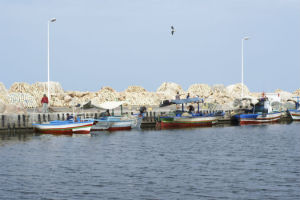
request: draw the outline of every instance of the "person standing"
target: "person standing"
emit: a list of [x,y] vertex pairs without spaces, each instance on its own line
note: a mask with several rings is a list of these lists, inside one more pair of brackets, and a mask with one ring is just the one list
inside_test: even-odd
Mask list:
[[180,100],[180,95],[178,91],[175,97],[176,100]]
[[42,107],[42,112],[44,113],[48,112],[48,105],[49,101],[47,96],[45,95],[47,94],[44,94],[42,100],[41,99]]
[[186,99],[189,99],[190,97],[190,93],[188,93],[186,97]]
[[[178,91],[177,92],[177,93],[175,97],[175,100],[180,100],[180,95]],[[179,105],[177,103],[176,105],[176,110],[180,109],[179,108]]]

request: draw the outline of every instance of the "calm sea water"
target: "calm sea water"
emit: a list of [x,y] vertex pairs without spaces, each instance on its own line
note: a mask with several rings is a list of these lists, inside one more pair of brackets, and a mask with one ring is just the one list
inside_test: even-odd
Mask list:
[[190,199],[300,199],[300,122],[290,124],[276,124],[272,125],[219,127],[190,129],[155,131],[126,131],[110,133],[101,133],[97,135],[72,137],[66,136],[36,135],[32,134],[0,135],[0,199],[76,199],[80,200],[89,199]]

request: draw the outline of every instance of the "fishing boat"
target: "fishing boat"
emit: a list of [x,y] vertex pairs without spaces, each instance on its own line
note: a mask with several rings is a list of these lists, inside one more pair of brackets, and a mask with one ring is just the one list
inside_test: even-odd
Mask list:
[[293,100],[295,104],[296,109],[288,109],[288,112],[291,117],[294,121],[300,121],[300,112],[299,99],[300,97],[293,97],[298,99],[296,100],[298,101],[295,101]]
[[[97,106],[98,108],[105,109],[106,111],[103,116],[97,119],[94,119],[94,124],[91,129],[93,131],[103,131],[105,130],[110,131],[125,130],[129,130],[133,128],[140,128],[140,127],[145,109],[140,109],[140,113],[139,114],[131,115],[123,115],[122,110],[122,106],[125,102],[110,101],[112,102],[106,102]],[[117,108],[117,107],[121,107],[121,116],[110,116],[109,110],[113,110]]]
[[99,119],[96,119],[94,120],[95,122],[91,130],[94,131],[101,131],[105,130],[110,131],[125,130],[129,130],[133,128],[137,128],[141,125],[139,124],[138,126],[137,122],[138,118],[136,119],[132,119],[124,117],[118,116],[110,116],[106,117],[103,117]]
[[[199,103],[204,102],[202,101],[204,100],[197,97],[196,98],[192,98],[177,100],[172,100],[168,103],[164,102],[161,106],[176,104],[176,105],[181,104],[182,106],[182,110],[180,111],[175,111],[174,114],[175,115],[161,116],[159,120],[159,124],[162,129],[175,128],[193,127],[210,126],[217,123],[217,117],[211,114],[206,114],[208,115],[201,114],[199,110],[200,108]],[[195,114],[193,106],[188,106],[189,108],[189,112],[185,112],[184,109],[184,105],[186,105],[189,103],[197,103],[198,107],[198,110]]]
[[77,121],[71,120],[61,121],[57,120],[55,121],[51,121],[46,123],[38,124],[33,124],[34,129],[36,132],[48,134],[89,134],[92,126],[94,122],[93,120],[83,121]]
[[233,117],[238,121],[240,125],[254,124],[271,123],[278,122],[282,116],[282,112],[277,111],[273,111],[273,109],[271,105],[271,103],[267,97],[263,97],[259,99],[258,98],[258,103],[255,104],[252,109],[249,110],[242,114],[238,114]]

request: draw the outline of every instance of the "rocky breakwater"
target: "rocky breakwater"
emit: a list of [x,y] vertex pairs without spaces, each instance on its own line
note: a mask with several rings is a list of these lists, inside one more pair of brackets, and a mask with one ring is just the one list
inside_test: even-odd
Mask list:
[[[211,86],[204,84],[193,84],[185,91],[179,84],[170,82],[162,83],[160,87],[155,92],[151,92],[140,86],[129,86],[126,90],[119,92],[110,87],[103,87],[98,91],[93,92],[87,91],[65,91],[58,82],[50,82],[50,91],[51,95],[50,106],[57,107],[71,107],[78,104],[82,105],[90,101],[95,105],[97,105],[107,101],[126,101],[125,105],[132,106],[134,105],[139,106],[157,106],[163,100],[170,100],[175,98],[178,91],[183,99],[189,92],[191,97],[195,97],[197,96],[205,99],[205,103],[204,108],[213,109],[232,109],[250,106],[251,101],[242,101],[240,100],[242,88],[242,84],[234,84],[226,87],[220,84]],[[2,83],[0,83],[0,113],[19,113],[26,112],[26,108],[36,108],[41,106],[40,101],[44,93],[47,93],[48,87],[47,82],[38,82],[30,85],[29,83],[15,82],[8,91]],[[281,90],[273,91],[280,95],[283,102],[287,102],[294,96],[300,96],[300,88],[292,93]],[[261,96],[261,93],[251,93],[248,88],[244,84],[244,96],[250,99],[256,99]]]

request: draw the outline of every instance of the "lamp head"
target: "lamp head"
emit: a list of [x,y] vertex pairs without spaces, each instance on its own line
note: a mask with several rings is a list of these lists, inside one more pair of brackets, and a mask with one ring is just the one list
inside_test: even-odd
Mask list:
[[49,21],[51,22],[55,22],[56,20],[56,18],[53,18]]

